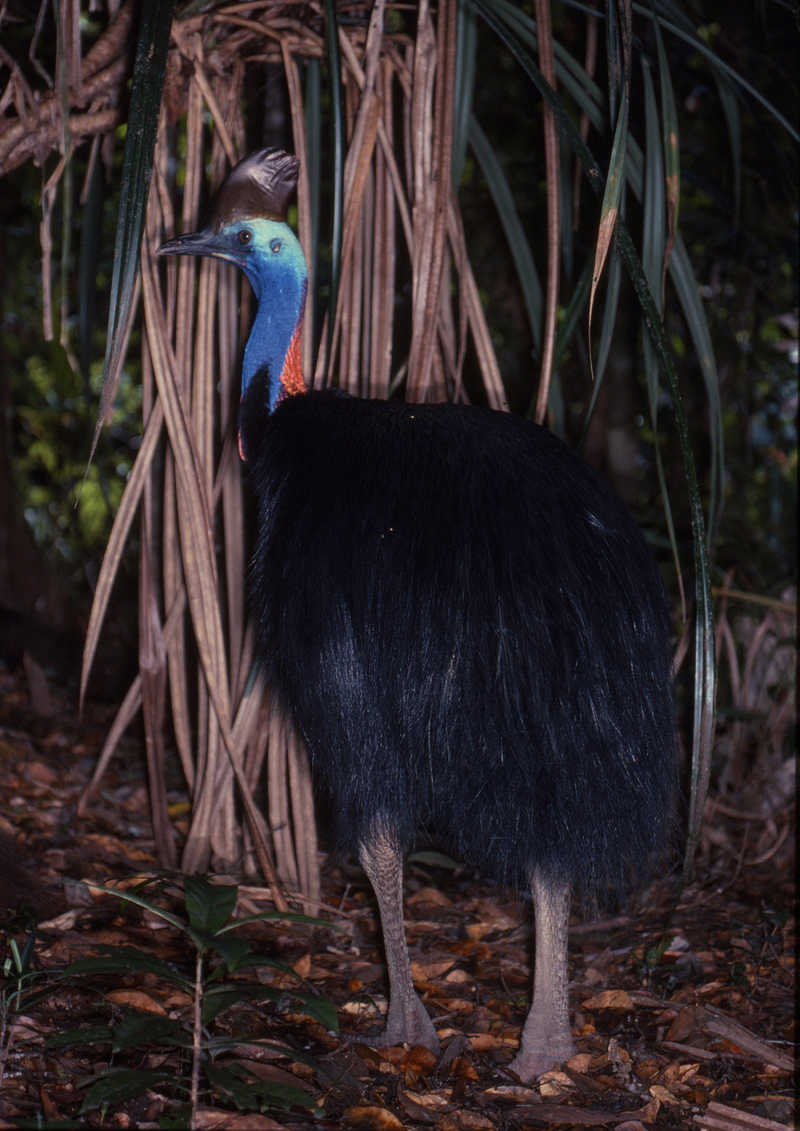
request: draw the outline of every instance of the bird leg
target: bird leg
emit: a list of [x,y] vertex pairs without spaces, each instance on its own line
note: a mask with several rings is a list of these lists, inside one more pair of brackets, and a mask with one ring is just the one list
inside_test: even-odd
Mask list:
[[372,1043],[378,1046],[393,1046],[398,1044],[421,1045],[438,1054],[439,1042],[434,1026],[413,986],[404,928],[402,883],[403,859],[397,840],[391,831],[374,824],[369,834],[358,844],[358,858],[373,887],[378,903],[388,970],[389,986],[389,1006],[386,1026],[382,1035]]
[[566,882],[544,874],[538,868],[530,878],[535,918],[535,963],[533,1001],[522,1032],[518,1054],[509,1066],[525,1083],[531,1083],[557,1063],[564,1063],[576,1053],[569,1026],[567,942],[571,896],[570,885]]

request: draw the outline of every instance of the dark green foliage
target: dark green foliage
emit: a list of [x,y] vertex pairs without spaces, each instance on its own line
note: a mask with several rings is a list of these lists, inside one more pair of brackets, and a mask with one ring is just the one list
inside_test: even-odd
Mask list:
[[[3,179],[3,192],[16,201],[12,219],[0,221],[0,380],[7,381],[8,414],[5,422],[18,502],[43,552],[67,581],[79,604],[87,604],[108,538],[108,533],[137,450],[141,427],[141,393],[138,351],[133,349],[120,378],[110,426],[102,433],[95,460],[82,486],[101,383],[105,333],[100,321],[105,315],[116,219],[116,196],[105,187],[101,229],[92,235],[98,260],[91,283],[97,304],[97,319],[82,336],[82,360],[89,364],[85,375],[58,340],[47,342],[43,337],[38,195],[42,179],[27,165]],[[71,257],[67,283],[77,291],[77,257]],[[87,169],[85,154],[75,155],[78,183]],[[54,209],[55,225],[60,222],[61,208]],[[56,335],[60,332],[56,309]]]
[[[85,980],[88,976],[149,974],[176,987],[193,999],[194,1008],[181,1017],[126,1011],[110,1025],[96,1025],[58,1033],[47,1040],[47,1047],[72,1048],[108,1043],[113,1059],[134,1049],[165,1047],[182,1049],[186,1073],[124,1067],[114,1063],[106,1070],[78,1082],[86,1091],[80,1113],[121,1103],[156,1087],[162,1092],[175,1092],[193,1108],[200,1096],[195,1083],[202,1079],[202,1087],[246,1110],[302,1108],[318,1116],[322,1112],[305,1090],[259,1081],[240,1065],[222,1060],[241,1040],[215,1031],[213,1023],[229,1009],[240,1004],[272,1002],[277,1008],[289,1002],[293,1010],[306,1014],[330,1030],[338,1031],[338,1020],[331,1002],[313,993],[232,979],[232,974],[267,967],[291,974],[291,968],[278,960],[251,954],[248,941],[229,933],[244,922],[289,918],[315,925],[324,925],[306,916],[267,912],[240,920],[231,919],[239,890],[235,886],[215,884],[200,875],[183,878],[185,918],[141,897],[142,884],[135,893],[108,891],[122,900],[141,906],[183,932],[194,944],[194,974],[185,976],[178,968],[138,948],[127,946],[99,946],[100,955],[78,960],[62,972],[64,978]],[[287,1056],[287,1047],[253,1038],[249,1043],[269,1047]],[[313,1058],[301,1053],[296,1058],[316,1068]],[[27,978],[23,958],[17,955],[17,966]],[[162,889],[164,876],[155,885]]]
[[148,195],[162,96],[174,0],[143,0],[140,11],[139,32],[134,66],[124,154],[110,302],[105,366],[98,418],[93,444],[97,441],[104,417],[114,398],[118,378],[123,364],[127,337],[134,317],[135,288],[140,244],[145,221],[145,210],[142,206]]

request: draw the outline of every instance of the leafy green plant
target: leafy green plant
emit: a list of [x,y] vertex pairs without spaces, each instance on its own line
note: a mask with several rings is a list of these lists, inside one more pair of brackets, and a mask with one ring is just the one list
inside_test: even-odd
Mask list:
[[47,981],[47,973],[33,969],[32,964],[36,934],[31,931],[21,951],[16,940],[10,937],[8,944],[10,953],[4,960],[2,971],[2,983],[0,987],[0,1086],[3,1082],[5,1069],[11,1047],[14,1018],[48,993],[51,987],[43,988],[40,983]]
[[[236,886],[211,883],[205,875],[183,877],[185,918],[143,898],[138,892],[109,890],[109,894],[143,908],[186,935],[194,948],[194,974],[187,977],[171,964],[133,946],[100,946],[98,956],[77,960],[63,972],[65,977],[99,974],[151,974],[184,992],[192,1002],[182,1017],[129,1012],[112,1025],[86,1027],[57,1034],[48,1040],[49,1047],[68,1047],[109,1042],[113,1056],[141,1046],[184,1049],[187,1072],[176,1077],[174,1071],[157,1068],[112,1067],[82,1080],[78,1086],[87,1089],[80,1114],[134,1098],[150,1088],[175,1090],[189,1101],[171,1115],[190,1126],[203,1093],[212,1093],[244,1110],[303,1108],[318,1117],[323,1113],[307,1092],[298,1087],[254,1078],[238,1061],[224,1062],[224,1055],[243,1043],[241,1038],[214,1031],[214,1024],[222,1014],[239,1003],[291,1002],[292,1007],[331,1030],[338,1031],[338,1018],[330,1001],[312,992],[241,981],[236,976],[266,967],[297,978],[288,963],[251,953],[249,942],[231,932],[245,924],[272,919],[323,926],[321,921],[301,914],[270,911],[239,919],[230,919],[239,894]],[[274,1042],[247,1039],[248,1044],[270,1049],[318,1069],[313,1058]]]

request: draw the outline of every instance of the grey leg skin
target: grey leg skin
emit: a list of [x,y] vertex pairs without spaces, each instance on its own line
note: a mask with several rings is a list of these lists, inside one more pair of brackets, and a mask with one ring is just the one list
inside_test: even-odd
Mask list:
[[567,944],[571,893],[569,884],[535,871],[531,881],[535,918],[535,965],[533,999],[523,1030],[518,1054],[509,1066],[525,1083],[531,1083],[545,1072],[570,1059],[576,1051],[569,1027]]
[[438,1055],[440,1049],[438,1037],[432,1022],[413,987],[404,929],[402,893],[403,859],[398,845],[390,830],[373,829],[369,837],[358,846],[358,858],[373,887],[378,902],[389,977],[389,1007],[386,1027],[382,1036],[373,1043],[379,1046],[391,1046],[399,1044],[422,1045]]

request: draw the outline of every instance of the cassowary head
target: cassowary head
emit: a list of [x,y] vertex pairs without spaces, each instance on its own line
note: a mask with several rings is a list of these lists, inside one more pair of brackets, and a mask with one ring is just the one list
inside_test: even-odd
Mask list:
[[260,305],[245,352],[242,379],[242,394],[255,375],[266,370],[270,412],[285,396],[305,390],[299,363],[299,339],[307,287],[307,267],[301,245],[286,221],[288,202],[296,186],[299,160],[294,156],[272,147],[252,154],[237,164],[226,177],[215,199],[210,220],[203,230],[181,236],[160,245],[158,255],[194,255],[223,259],[241,268],[248,277]]

